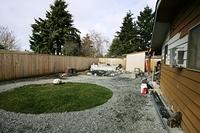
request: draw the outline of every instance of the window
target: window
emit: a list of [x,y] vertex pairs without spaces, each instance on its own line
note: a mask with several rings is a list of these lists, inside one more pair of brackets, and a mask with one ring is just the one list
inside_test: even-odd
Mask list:
[[180,48],[173,48],[171,49],[170,50],[170,64],[172,67],[179,66],[184,66],[184,57],[185,51],[184,50],[180,50]]
[[183,65],[184,61],[184,52],[186,51],[178,51],[178,60],[177,64],[182,65]]
[[171,50],[170,48],[170,64],[171,66],[175,66],[176,65],[176,61],[175,56],[176,58],[176,54],[175,51],[176,53],[176,48],[172,48]]
[[167,60],[168,49],[168,45],[166,45],[164,51],[164,64],[166,64]]
[[188,52],[188,68],[194,69],[196,70],[200,70],[200,25],[199,25],[195,27],[191,30],[190,29],[189,36]]

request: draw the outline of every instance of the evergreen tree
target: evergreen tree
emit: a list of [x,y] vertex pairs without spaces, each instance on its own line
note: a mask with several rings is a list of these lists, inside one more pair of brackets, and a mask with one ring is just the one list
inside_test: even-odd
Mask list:
[[154,12],[153,14],[152,9],[147,6],[146,6],[143,11],[141,11],[139,16],[137,17],[138,21],[137,19],[138,35],[137,42],[139,46],[139,50],[148,50],[146,49],[150,48],[152,33],[153,28],[153,24]]
[[133,23],[133,19],[131,11],[129,11],[126,15],[123,20],[122,26],[120,27],[121,29],[118,33],[117,31],[117,35],[113,41],[109,50],[109,55],[119,56],[125,54],[130,53],[136,50],[136,47],[134,41],[135,43],[135,39],[137,35],[137,32],[136,25],[137,24]]
[[108,52],[109,52],[108,55],[108,56],[115,57],[119,55],[121,55],[122,52],[120,51],[122,51],[120,46],[122,46],[119,44],[122,44],[119,39],[118,37],[115,37],[112,42],[112,43]]
[[42,53],[49,54],[54,52],[53,48],[52,50],[51,48],[51,44],[47,42],[49,41],[48,39],[48,35],[49,31],[46,25],[46,23],[47,21],[40,18],[37,20],[35,19],[36,24],[32,24],[32,30],[33,28],[32,33],[33,31],[31,38],[30,36],[30,41],[29,41],[31,45],[30,44],[30,48],[35,52],[38,53]]
[[3,45],[0,44],[0,49],[5,49]]
[[35,19],[35,24],[32,24],[32,35],[30,38],[31,49],[37,53],[49,53],[53,54],[56,52],[57,54],[62,53],[68,55],[78,55],[80,52],[80,33],[73,25],[72,15],[70,14],[68,10],[66,10],[68,5],[66,4],[64,0],[55,0],[54,4],[50,6],[50,11],[47,11],[46,15],[46,19]]

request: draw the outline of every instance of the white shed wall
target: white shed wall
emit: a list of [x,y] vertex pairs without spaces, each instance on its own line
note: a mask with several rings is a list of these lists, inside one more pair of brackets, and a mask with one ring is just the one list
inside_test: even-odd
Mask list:
[[140,68],[140,71],[141,69],[144,73],[145,69],[145,52],[141,52],[137,53],[129,54],[126,56],[126,71],[133,72],[134,72],[135,67],[136,68]]

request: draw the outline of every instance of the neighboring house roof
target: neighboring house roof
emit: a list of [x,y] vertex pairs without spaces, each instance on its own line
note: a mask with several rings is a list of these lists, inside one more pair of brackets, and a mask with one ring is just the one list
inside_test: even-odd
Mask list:
[[180,10],[186,3],[187,5],[188,0],[158,0],[156,5],[155,14],[155,18],[153,30],[152,41],[152,49],[155,50],[160,50],[161,47],[168,33],[170,26],[172,22],[173,21]]

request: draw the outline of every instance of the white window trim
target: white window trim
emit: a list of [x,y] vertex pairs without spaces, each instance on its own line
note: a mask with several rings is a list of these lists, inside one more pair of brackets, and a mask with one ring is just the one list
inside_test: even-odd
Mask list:
[[192,30],[196,27],[200,25],[200,22],[190,28],[188,31],[189,31],[188,34],[188,43],[187,50],[188,48],[187,56],[186,69],[189,70],[193,71],[200,72],[200,70],[196,69],[189,68],[189,62],[188,64],[189,60],[189,57],[188,59],[189,55],[188,53],[189,53],[190,37],[190,34],[191,30]]

